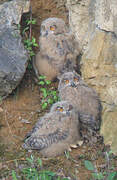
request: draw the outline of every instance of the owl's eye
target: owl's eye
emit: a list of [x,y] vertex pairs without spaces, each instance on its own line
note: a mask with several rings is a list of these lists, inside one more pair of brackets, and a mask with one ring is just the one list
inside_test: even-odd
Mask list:
[[51,26],[50,25],[50,30],[53,31],[55,31],[56,27],[55,25]]
[[74,81],[77,82],[80,80],[76,77],[74,77]]
[[63,107],[57,107],[57,109],[55,110],[62,112],[63,112]]
[[63,112],[63,108],[61,106],[59,110],[61,112]]
[[69,82],[69,80],[67,78],[65,81],[65,84],[68,84]]

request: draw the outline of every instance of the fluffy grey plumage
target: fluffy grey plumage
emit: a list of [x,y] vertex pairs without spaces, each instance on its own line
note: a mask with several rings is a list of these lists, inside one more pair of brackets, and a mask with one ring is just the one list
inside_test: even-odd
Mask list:
[[100,126],[100,125],[101,105],[99,99],[99,98],[96,92],[86,84],[76,72],[65,72],[60,78],[59,87],[58,85],[59,95],[61,99],[62,100],[69,101],[73,106],[77,108],[77,109],[80,114],[80,119],[81,125],[87,129],[98,130],[99,130]]
[[35,60],[34,58],[33,64],[35,71],[38,77],[39,74],[44,75],[48,78],[47,79],[51,80],[55,79],[58,75],[58,74],[62,73],[66,71],[72,71],[76,66],[76,59],[79,54],[79,48],[78,44],[75,40],[75,38],[63,20],[59,18],[49,18],[45,20],[44,20],[41,25],[41,31],[40,29],[41,34],[39,40],[39,44],[40,50],[37,54]]
[[40,151],[43,155],[44,156],[49,157],[58,155],[62,153],[69,148],[71,144],[75,144],[80,140],[79,129],[79,119],[78,114],[75,110],[71,104],[65,101],[60,101],[62,102],[58,102],[53,105],[49,113],[46,114],[41,118],[39,120],[36,124],[35,126],[30,133],[28,133],[26,137],[25,142],[22,146],[26,149],[36,149]]

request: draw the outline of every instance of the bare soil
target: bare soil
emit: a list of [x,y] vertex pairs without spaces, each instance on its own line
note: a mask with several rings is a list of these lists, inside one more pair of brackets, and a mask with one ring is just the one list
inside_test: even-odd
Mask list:
[[[33,70],[27,70],[20,84],[12,94],[4,100],[0,102],[0,179],[8,180],[12,179],[11,174],[11,169],[16,171],[19,167],[18,163],[22,168],[26,160],[26,157],[30,157],[31,154],[34,154],[35,157],[41,157],[38,152],[29,152],[25,151],[22,147],[23,140],[27,132],[30,131],[33,126],[39,117],[43,115],[48,110],[44,111],[41,110],[40,101],[41,97],[40,95],[39,86],[34,82],[35,76]],[[90,171],[86,170],[84,166],[84,160],[89,160],[93,162],[96,166],[99,171],[104,167],[106,161],[104,154],[107,148],[102,144],[97,143],[93,146],[89,146],[85,144],[80,147],[73,149],[68,158],[64,155],[55,158],[49,159],[43,159],[43,167],[46,169],[51,170],[55,172],[60,175],[73,177],[72,179],[86,180],[90,179],[91,175]],[[32,0],[31,2],[33,17],[37,20],[37,24],[33,26],[32,33],[34,37],[38,40],[40,25],[43,20],[49,17],[59,17],[64,19],[67,24],[68,22],[68,13],[64,5],[60,6],[55,0]],[[112,162],[117,172],[117,158],[112,160]],[[58,85],[56,83],[52,85]]]

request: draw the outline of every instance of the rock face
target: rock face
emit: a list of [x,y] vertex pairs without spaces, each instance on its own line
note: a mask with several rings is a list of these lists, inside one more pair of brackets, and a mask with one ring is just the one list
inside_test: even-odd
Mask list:
[[[111,148],[114,153],[117,154],[117,96],[117,8],[116,10],[117,4],[117,0],[87,0],[89,1],[83,0],[78,1],[72,6],[73,0],[67,0],[67,6],[69,11],[70,19],[69,17],[71,27],[77,38],[81,43],[83,56],[81,58],[81,72],[83,77],[85,81],[99,93],[103,108],[102,115],[102,119],[101,134],[103,135],[105,144],[111,145]],[[71,5],[68,6],[69,2]]]
[[106,33],[97,29],[93,35],[93,36],[88,46],[87,50],[82,57],[82,74],[84,78],[88,83],[88,84],[92,86],[96,89],[100,96],[101,101],[103,106],[102,118],[102,122],[101,133],[104,137],[104,143],[112,145],[112,150],[117,153],[117,142],[116,138],[117,134],[117,40],[114,35],[113,33]]
[[[94,24],[90,22],[93,21],[94,17],[93,13],[92,15],[92,11],[94,8],[94,0],[92,0],[92,5],[91,2],[91,0],[67,0],[67,1],[66,5],[69,11],[69,22],[70,26],[76,37],[76,38],[81,46],[81,48],[86,49],[86,46],[89,40],[90,35],[94,28]],[[90,3],[91,5],[90,7]]]
[[104,30],[107,31],[114,32],[117,36],[117,1],[115,0],[96,0],[95,5],[95,23],[99,28]]
[[1,97],[5,97],[10,93],[11,93],[13,89],[15,89],[17,85],[18,85],[24,74],[26,69],[28,57],[28,55],[23,45],[21,35],[20,37],[20,32],[17,27],[20,21],[22,13],[28,11],[29,9],[29,2],[27,1],[22,0],[16,1],[18,0],[12,0],[14,1],[6,2],[0,5],[0,15],[1,19],[0,24],[0,95]]

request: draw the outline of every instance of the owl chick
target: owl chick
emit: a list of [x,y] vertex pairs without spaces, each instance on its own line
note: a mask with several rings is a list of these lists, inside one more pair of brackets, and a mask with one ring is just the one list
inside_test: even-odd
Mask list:
[[75,107],[76,107],[80,115],[80,120],[82,127],[86,128],[88,130],[92,130],[96,131],[99,130],[100,126],[101,106],[97,93],[84,82],[79,75],[75,72],[66,72],[60,77],[60,81],[58,86],[59,94],[61,100],[68,101]]
[[58,155],[62,153],[66,150],[70,148],[69,147],[74,145],[77,144],[80,139],[79,130],[79,118],[78,114],[75,110],[71,104],[66,101],[60,101],[62,102],[58,102],[53,105],[49,113],[45,114],[42,118],[41,117],[34,127],[31,132],[27,134],[25,141],[24,145],[23,143],[23,148],[28,149],[36,149],[40,151],[43,156],[48,157],[53,157]]
[[57,76],[57,75],[66,71],[72,71],[76,66],[76,61],[77,57],[79,54],[79,48],[78,44],[75,40],[75,38],[63,20],[59,18],[48,18],[42,22],[41,26],[39,42],[40,51],[37,53],[36,57],[33,62],[33,66],[37,76],[40,74],[46,76],[48,80],[54,80]]

